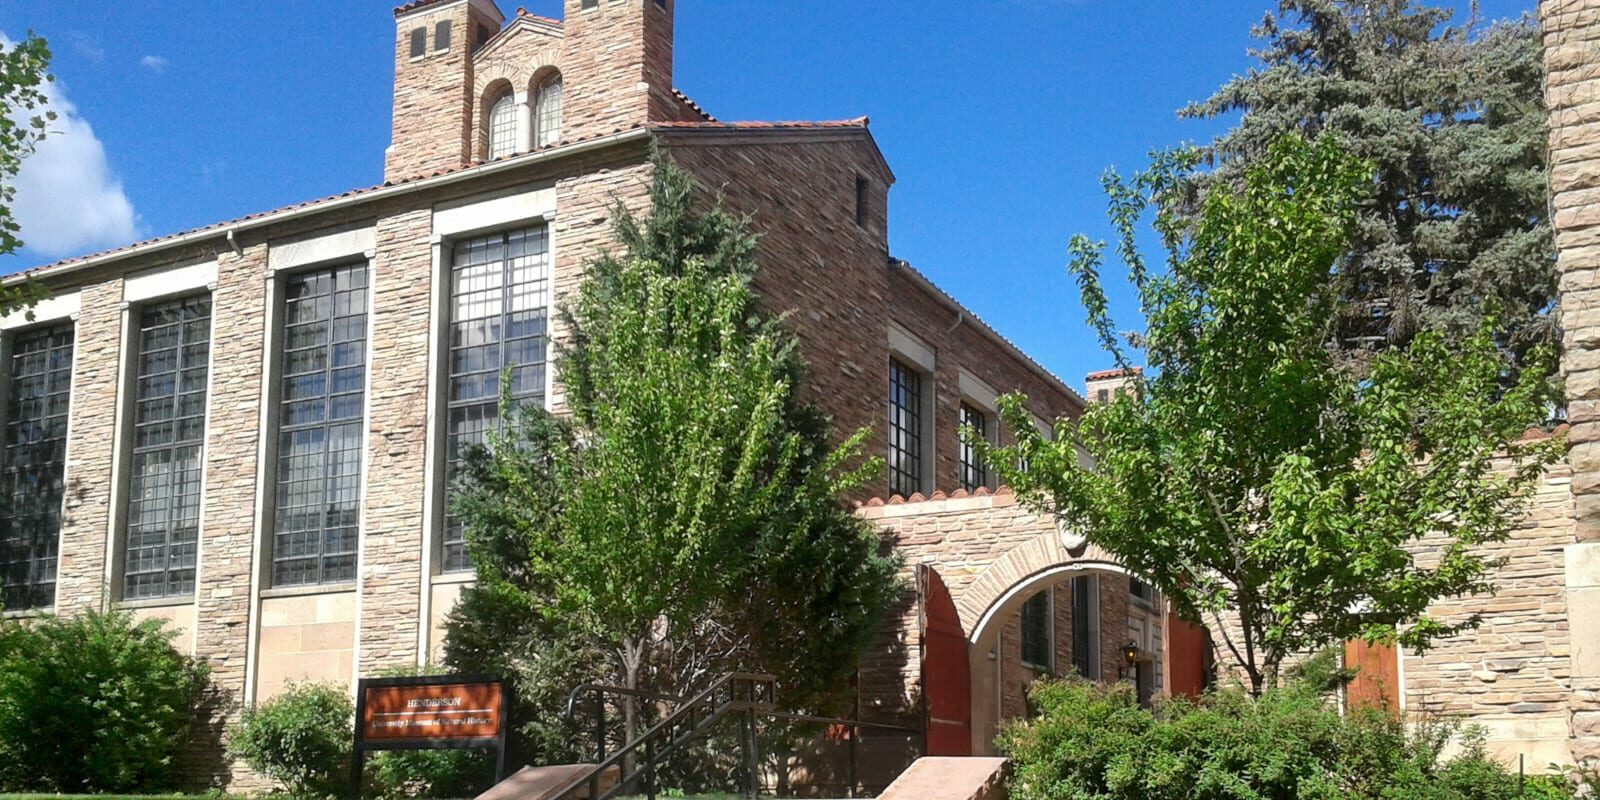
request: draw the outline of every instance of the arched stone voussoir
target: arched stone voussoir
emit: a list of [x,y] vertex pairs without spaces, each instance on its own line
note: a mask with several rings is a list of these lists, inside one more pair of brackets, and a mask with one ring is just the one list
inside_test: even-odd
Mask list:
[[958,615],[971,643],[977,644],[985,635],[992,619],[1003,618],[1002,612],[1044,585],[1057,582],[1072,572],[1094,570],[1127,574],[1126,570],[1101,548],[1089,543],[1069,550],[1060,532],[1052,529],[1017,545],[987,567],[964,589],[956,600]]

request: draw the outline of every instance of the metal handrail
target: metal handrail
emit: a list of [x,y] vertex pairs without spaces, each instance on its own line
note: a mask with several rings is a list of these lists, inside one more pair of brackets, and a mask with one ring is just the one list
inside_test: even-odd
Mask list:
[[587,683],[574,687],[569,694],[563,716],[563,725],[572,730],[577,730],[576,716],[579,700],[585,694],[593,694],[598,697],[594,707],[594,714],[595,762],[603,761],[606,757],[606,695],[613,695],[637,698],[653,702],[681,703],[685,699],[681,696],[603,684]]
[[[862,728],[922,736],[924,730],[916,727],[793,713],[777,712],[766,712],[760,716],[770,718],[805,723],[843,727],[849,730],[847,771],[847,797],[855,798],[860,789],[859,772],[859,751],[858,744]],[[919,752],[925,752],[925,744],[918,748]]]
[[[652,798],[655,794],[654,775],[657,763],[674,750],[693,740],[699,733],[733,711],[770,711],[775,705],[775,677],[768,675],[745,673],[731,673],[721,677],[706,689],[684,702],[671,714],[595,765],[588,781],[589,800],[610,800],[618,796],[642,773],[646,781],[646,795]],[[605,772],[615,766],[619,771],[617,784],[603,794],[599,792],[599,783]],[[644,752],[642,767],[637,766],[631,774],[620,774],[626,762],[639,754],[641,748]],[[560,795],[556,800],[567,800],[586,784],[579,783]],[[685,720],[689,721],[689,730],[678,736],[670,736],[674,728]],[[669,734],[665,749],[657,750],[655,740],[664,733]],[[700,713],[700,707],[709,703],[714,704],[703,717]],[[748,687],[744,697],[740,697],[740,685]],[[726,688],[728,696],[723,701],[719,695]],[[747,753],[746,760],[748,765],[754,753]]]

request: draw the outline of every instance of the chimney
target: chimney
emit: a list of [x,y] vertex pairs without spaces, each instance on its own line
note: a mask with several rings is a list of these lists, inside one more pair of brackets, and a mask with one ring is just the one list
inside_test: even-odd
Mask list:
[[1133,391],[1133,382],[1143,374],[1143,367],[1133,367],[1128,369],[1111,369],[1089,373],[1085,380],[1085,397],[1092,405],[1103,405],[1110,403],[1119,395]]
[[672,119],[676,101],[673,95],[673,20],[675,0],[564,0],[564,49],[563,72],[566,77],[563,132],[565,138],[576,139],[630,129],[654,121]]
[[472,158],[473,52],[492,34],[499,31],[505,18],[492,0],[417,0],[395,9],[396,31],[395,72],[392,139],[385,158],[385,181],[393,182],[467,165]]

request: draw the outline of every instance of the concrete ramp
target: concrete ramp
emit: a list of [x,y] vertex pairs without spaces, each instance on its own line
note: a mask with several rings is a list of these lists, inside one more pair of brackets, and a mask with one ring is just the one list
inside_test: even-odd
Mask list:
[[918,760],[878,796],[878,800],[1007,800],[1005,780],[1010,762],[1003,758],[965,757],[925,757]]
[[[478,796],[475,800],[554,800],[569,791],[576,790],[570,797],[576,800],[590,798],[588,780],[595,770],[595,764],[576,764],[540,767],[525,767]],[[614,766],[607,769],[599,781],[599,791],[603,792],[611,788],[619,778],[620,770]]]

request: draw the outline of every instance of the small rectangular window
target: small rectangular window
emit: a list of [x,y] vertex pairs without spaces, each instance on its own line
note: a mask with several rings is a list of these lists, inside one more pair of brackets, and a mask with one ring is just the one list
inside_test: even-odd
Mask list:
[[435,27],[435,37],[434,48],[435,52],[440,52],[448,50],[451,43],[452,23],[448,19],[437,23]]
[[6,610],[44,609],[54,604],[64,491],[65,451],[73,360],[74,328],[70,322],[22,332],[13,339],[9,361],[9,394],[6,405],[3,486],[4,511],[0,515],[0,597]]
[[1052,589],[1044,589],[1026,601],[1021,612],[1021,660],[1023,664],[1036,670],[1048,672],[1052,670],[1053,654],[1053,618]]
[[[987,487],[989,482],[989,471],[974,446],[961,439],[959,449],[959,465],[964,489],[970,492],[982,487]],[[960,407],[960,425],[971,429],[973,434],[981,440],[988,441],[990,427],[986,415],[976,407],[963,403]]]
[[1098,583],[1097,576],[1077,576],[1071,580],[1072,595],[1072,655],[1074,668],[1080,676],[1093,680],[1100,680],[1100,647]]
[[148,307],[140,315],[131,474],[125,535],[123,594],[129,600],[186,595],[194,592],[199,523],[203,445],[206,409],[212,300],[200,297]]
[[296,274],[287,281],[284,294],[275,504],[272,548],[273,586],[288,586],[354,581],[359,530],[366,371],[367,309],[367,271],[365,263]]
[[425,28],[415,28],[410,35],[410,58],[422,58],[426,53],[427,33]]
[[599,0],[582,0],[581,5],[581,9],[593,9],[599,7]]
[[1130,597],[1147,605],[1153,604],[1155,599],[1155,591],[1153,586],[1137,578],[1130,578]]
[[1109,403],[1110,397],[1109,390],[1105,389],[1099,389],[1097,392],[1096,399],[1099,404],[1104,405]]
[[870,211],[870,183],[865,177],[857,176],[856,181],[855,215],[858,226],[865,228],[869,225]]
[[889,398],[888,408],[889,442],[888,464],[891,492],[906,497],[921,491],[923,451],[922,432],[922,376],[897,360],[891,359],[889,371]]

